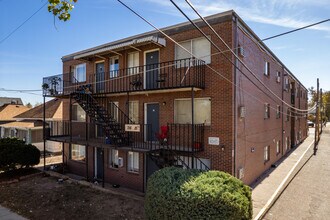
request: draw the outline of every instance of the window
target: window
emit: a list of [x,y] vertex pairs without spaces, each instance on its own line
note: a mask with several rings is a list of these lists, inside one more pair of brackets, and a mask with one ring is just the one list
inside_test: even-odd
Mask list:
[[[207,39],[203,38],[196,38],[198,39],[194,39],[187,41],[178,43],[182,46],[197,57],[198,58],[202,59],[207,64],[211,63],[211,45],[209,41]],[[187,52],[180,47],[176,45],[175,54],[175,59],[178,60],[183,59],[192,58],[191,54]]]
[[139,102],[137,101],[129,101],[129,118],[135,123],[139,123]]
[[290,121],[290,119],[291,113],[289,108],[287,108],[286,119],[286,121]]
[[266,162],[270,160],[270,153],[269,149],[270,151],[270,146],[265,146],[264,149],[264,162]]
[[[211,102],[210,98],[201,98],[199,99],[195,99],[194,102],[194,123],[197,124],[205,123],[206,125],[210,125],[211,123]],[[174,101],[174,119],[175,123],[184,124],[191,124],[192,122],[191,99],[180,99]]]
[[128,56],[127,67],[129,68],[128,71],[128,75],[130,75],[135,74],[139,72],[139,68],[137,68],[139,65],[139,52],[135,52],[133,53],[129,53]]
[[289,86],[290,88],[289,84],[290,86],[288,77],[285,77],[285,90],[288,91],[289,91]]
[[276,143],[276,154],[279,154],[280,152],[280,141],[279,139]]
[[118,150],[114,149],[111,149],[109,152],[110,156],[109,154],[109,167],[116,168],[118,168],[119,162],[118,163],[119,158],[118,154]]
[[78,82],[85,82],[86,80],[86,64],[84,63],[85,64],[80,64],[75,66],[74,69],[74,76],[73,83]]
[[281,82],[281,73],[278,71],[277,70],[276,82],[279,83]]
[[115,57],[110,57],[110,65],[109,67],[110,73],[109,77],[112,78],[118,77],[119,67],[119,57],[117,56],[113,56]]
[[269,76],[270,72],[270,66],[269,62],[265,61],[265,64],[264,75]]
[[72,107],[72,120],[74,121],[81,122],[85,122],[86,117],[86,113],[85,112],[79,104],[73,104]]
[[289,143],[289,138],[287,137],[285,137],[285,153],[288,149]]
[[139,154],[140,153],[136,152],[129,151],[128,153],[127,166],[127,170],[130,172],[139,172]]
[[276,117],[277,119],[280,118],[281,112],[281,106],[277,105],[276,112]]
[[85,155],[86,157],[85,151],[86,147],[84,145],[72,144],[71,147],[71,158],[72,160],[81,161],[85,161]]
[[270,104],[266,103],[264,105],[264,118],[266,119],[270,118]]
[[118,111],[119,103],[117,102],[109,102],[109,108],[110,114],[118,123]]

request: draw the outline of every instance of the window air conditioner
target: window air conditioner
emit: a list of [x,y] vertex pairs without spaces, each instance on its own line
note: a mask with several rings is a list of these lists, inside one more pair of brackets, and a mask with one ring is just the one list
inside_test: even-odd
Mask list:
[[240,45],[238,52],[239,50],[239,55],[242,55],[240,56],[245,57],[245,51],[243,47],[241,46]]
[[122,157],[118,157],[118,167],[123,167],[123,158]]

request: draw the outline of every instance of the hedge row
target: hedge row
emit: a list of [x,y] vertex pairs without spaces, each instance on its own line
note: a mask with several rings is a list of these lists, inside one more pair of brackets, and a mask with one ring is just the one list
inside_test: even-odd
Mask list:
[[145,205],[145,210],[147,219],[233,219],[252,219],[252,206],[251,191],[249,187],[243,184],[243,182],[232,176],[226,173],[218,171],[212,171],[186,170],[174,167],[170,167],[159,170],[150,177],[148,181]]
[[23,167],[28,167],[39,164],[40,160],[40,152],[38,148],[33,145],[29,144],[25,144],[25,142],[17,139],[15,138],[3,138],[5,139],[0,139],[0,170],[6,171],[8,170],[15,169],[18,167],[25,168]]

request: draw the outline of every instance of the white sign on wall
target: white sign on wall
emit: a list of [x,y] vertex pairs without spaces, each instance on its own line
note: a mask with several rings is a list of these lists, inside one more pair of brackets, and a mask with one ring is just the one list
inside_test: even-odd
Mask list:
[[220,145],[220,138],[218,137],[208,137],[208,144],[211,145]]
[[130,132],[140,132],[140,125],[134,124],[125,124],[125,131]]

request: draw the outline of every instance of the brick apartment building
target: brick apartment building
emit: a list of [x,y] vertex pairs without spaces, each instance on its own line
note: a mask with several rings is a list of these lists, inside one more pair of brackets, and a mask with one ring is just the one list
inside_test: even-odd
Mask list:
[[[63,74],[44,78],[44,95],[63,99],[63,122],[48,122],[46,127],[47,139],[63,143],[63,160],[69,170],[90,180],[96,179],[141,191],[145,190],[147,179],[156,170],[166,166],[174,165],[189,168],[223,170],[250,184],[273,164],[285,155],[288,151],[307,137],[307,126],[305,114],[295,113],[294,108],[307,109],[307,90],[299,81],[271,51],[264,43],[256,44],[260,39],[233,10],[207,17],[207,20],[224,40],[268,88],[290,105],[288,106],[272,95],[237,61],[237,65],[241,72],[229,62],[188,22],[161,29],[203,61],[196,59],[156,31],[144,33],[67,55],[63,57]],[[198,19],[197,23],[206,34],[236,63],[236,58],[228,52],[219,39]],[[212,71],[207,65],[217,70],[219,74]]]

